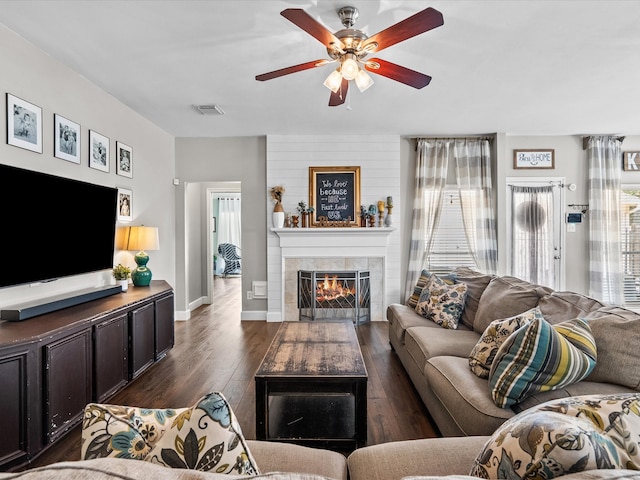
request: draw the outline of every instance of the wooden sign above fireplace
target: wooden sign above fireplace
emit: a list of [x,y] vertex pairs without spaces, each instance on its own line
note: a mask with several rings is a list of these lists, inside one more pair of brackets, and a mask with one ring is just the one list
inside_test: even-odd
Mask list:
[[309,167],[309,205],[315,209],[311,217],[311,226],[319,226],[321,219],[325,219],[329,222],[346,222],[351,226],[359,226],[358,217],[360,205],[360,167],[356,166],[349,167]]

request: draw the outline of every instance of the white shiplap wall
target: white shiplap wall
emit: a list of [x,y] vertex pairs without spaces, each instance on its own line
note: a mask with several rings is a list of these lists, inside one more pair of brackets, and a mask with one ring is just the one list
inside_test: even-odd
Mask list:
[[[287,135],[283,136],[267,136],[266,175],[266,194],[269,198],[267,204],[268,228],[272,227],[271,218],[273,204],[270,199],[269,192],[273,186],[283,185],[286,191],[283,197],[284,211],[295,213],[298,202],[302,200],[308,203],[309,193],[309,166],[361,166],[361,205],[377,204],[380,200],[385,201],[387,196],[392,196],[394,201],[392,215],[394,231],[389,235],[386,268],[384,313],[387,304],[401,302],[400,258],[400,227],[399,222],[402,206],[400,202],[400,137],[395,135],[344,135],[338,136]],[[272,321],[282,321],[282,259],[277,235],[269,230],[267,244],[268,307],[267,320]]]

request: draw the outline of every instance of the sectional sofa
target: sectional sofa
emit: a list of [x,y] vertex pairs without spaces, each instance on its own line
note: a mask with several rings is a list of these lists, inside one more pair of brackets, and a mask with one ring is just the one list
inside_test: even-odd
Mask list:
[[[456,329],[444,328],[416,311],[417,297],[431,274],[425,271],[407,304],[392,304],[387,309],[390,342],[443,436],[489,436],[504,422],[518,413],[539,404],[553,399],[579,395],[637,392],[640,388],[640,314],[624,308],[608,305],[581,294],[563,291],[556,291],[509,276],[488,275],[465,268],[457,268],[447,282],[463,283],[467,289],[460,321]],[[492,395],[489,381],[476,375],[470,367],[469,357],[490,324],[529,311],[537,307],[546,322],[555,326],[561,323],[581,318],[585,320],[593,336],[597,350],[595,366],[586,378],[552,390],[536,392],[507,407],[497,406]]]

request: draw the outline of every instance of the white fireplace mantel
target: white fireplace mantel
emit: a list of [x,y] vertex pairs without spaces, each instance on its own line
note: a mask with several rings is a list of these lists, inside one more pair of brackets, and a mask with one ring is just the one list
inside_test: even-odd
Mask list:
[[376,250],[379,256],[384,256],[384,251],[380,251],[381,248],[386,249],[389,235],[396,229],[392,227],[381,227],[361,228],[356,227],[352,228],[271,228],[279,237],[279,245],[283,256],[295,256],[302,251],[306,255],[311,252],[314,256],[337,255],[333,247],[340,249],[341,255],[358,256],[372,256],[367,251]]
[[[373,316],[381,318],[384,309],[386,294],[385,288],[389,258],[389,240],[396,227],[374,227],[312,228],[270,228],[274,241],[270,251],[269,266],[268,298],[271,305],[266,319],[272,321],[281,321],[287,318],[292,319],[296,317],[287,308],[296,289],[297,281],[295,276],[296,272],[287,272],[286,264],[293,259],[304,259],[312,262],[314,258],[323,265],[343,259],[346,264],[363,263],[368,266],[376,258],[378,267],[372,273],[372,290],[377,289],[374,295],[378,303],[372,305]],[[289,301],[285,300],[288,291]]]

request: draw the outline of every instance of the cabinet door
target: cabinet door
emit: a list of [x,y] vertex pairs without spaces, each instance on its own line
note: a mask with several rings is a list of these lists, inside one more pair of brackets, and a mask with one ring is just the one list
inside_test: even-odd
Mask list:
[[45,366],[44,381],[45,443],[52,442],[78,422],[82,418],[83,410],[87,403],[91,402],[92,384],[92,353],[91,328],[86,329],[44,346],[44,354]]
[[153,302],[138,309],[134,310],[130,313],[129,327],[130,337],[131,378],[135,378],[154,363],[155,340],[155,308]]
[[170,295],[156,301],[155,312],[156,332],[155,355],[156,360],[163,358],[166,354],[174,345],[174,296]]
[[[31,396],[29,389],[29,363],[35,363],[28,350],[0,356],[0,418],[0,464],[4,468],[12,464],[18,464],[27,459],[29,451],[29,442],[30,436],[29,425],[35,423],[34,412],[30,410],[29,400]],[[35,374],[31,372],[31,378],[32,387],[35,387]]]
[[94,401],[102,403],[127,383],[129,370],[128,359],[128,317],[126,313],[98,324],[94,328],[94,397]]

